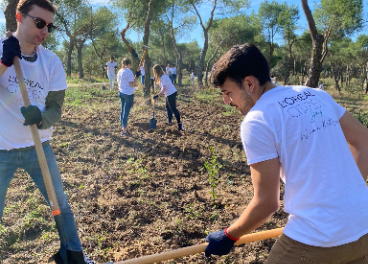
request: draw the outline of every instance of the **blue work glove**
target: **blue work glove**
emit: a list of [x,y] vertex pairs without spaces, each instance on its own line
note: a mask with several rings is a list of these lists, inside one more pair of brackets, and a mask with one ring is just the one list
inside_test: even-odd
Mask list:
[[21,54],[20,45],[18,39],[13,36],[11,36],[2,41],[2,55],[0,59],[2,64],[8,67],[12,66],[13,64],[14,57],[17,56],[21,59]]
[[234,244],[238,239],[232,238],[228,235],[227,236],[226,231],[227,229],[223,229],[225,230],[210,233],[207,237],[205,241],[209,243],[205,251],[205,255],[206,257],[210,257],[212,255],[218,255],[220,256],[228,254],[231,250],[233,248]]
[[160,96],[157,94],[152,96],[153,99],[156,99]]
[[138,78],[141,76],[141,71],[136,71],[135,75],[137,79]]
[[35,124],[38,126],[39,126],[42,120],[42,115],[40,110],[37,106],[31,105],[26,108],[25,106],[21,107],[21,112],[22,114],[25,119],[25,121],[23,125],[26,126],[30,125]]

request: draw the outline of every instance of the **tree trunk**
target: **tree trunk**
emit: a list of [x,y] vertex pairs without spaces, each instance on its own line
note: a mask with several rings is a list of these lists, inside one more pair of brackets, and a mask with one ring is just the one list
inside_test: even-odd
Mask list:
[[225,40],[231,36],[232,35],[229,35],[227,36],[221,40],[217,47],[216,48],[210,59],[208,60],[205,71],[205,85],[208,86],[209,86],[208,83],[208,74],[210,65],[212,61],[215,57],[220,47]]
[[[143,44],[147,46],[148,46],[149,41],[150,29],[150,24],[152,19],[153,11],[154,4],[156,0],[150,0],[148,6],[148,10],[146,19],[144,27],[144,31]],[[143,88],[145,98],[149,98],[150,96],[150,82],[145,82],[144,89]]]
[[367,60],[366,69],[366,83],[365,94],[367,94],[368,92],[368,62]]
[[206,55],[206,54],[208,47],[208,31],[211,27],[213,22],[214,13],[217,5],[217,0],[214,0],[214,5],[211,12],[210,18],[207,24],[207,27],[204,26],[202,19],[194,3],[192,3],[192,5],[200,21],[200,24],[203,30],[204,39],[205,39],[203,47],[198,65],[197,71],[198,85],[203,88],[203,76],[204,62]]
[[6,22],[6,30],[8,31],[15,32],[17,28],[17,22],[15,17],[17,4],[18,4],[19,0],[9,0],[8,3],[8,4],[4,9],[3,11],[5,16]]
[[83,45],[78,45],[77,48],[77,53],[78,63],[79,75],[79,79],[83,79],[84,77],[83,67],[82,60],[82,53]]
[[177,45],[175,35],[173,26],[174,14],[174,5],[172,5],[170,25],[170,33],[175,51],[176,57],[176,62],[178,81],[178,85],[182,86],[182,55]]
[[272,61],[274,50],[274,45],[271,41],[270,45],[270,49],[269,60],[269,64],[270,66]]
[[71,77],[71,73],[72,65],[71,60],[72,62],[72,55],[75,44],[75,40],[74,39],[70,39],[68,51],[67,49],[67,70],[66,70],[68,78],[69,77]]
[[145,67],[144,65],[145,74],[144,83],[144,87],[148,86],[151,87],[150,76],[151,78],[151,70],[150,70],[153,66],[151,64],[151,60],[148,53],[147,53],[145,57]]
[[307,19],[313,44],[312,54],[310,63],[309,74],[308,78],[305,85],[311,87],[318,87],[319,77],[320,79],[321,67],[322,54],[324,39],[324,35],[318,34],[312,14],[309,8],[307,0],[302,0],[303,9]]
[[123,29],[120,34],[122,38],[122,39],[126,46],[128,50],[131,55],[132,60],[132,64],[138,64],[139,62],[138,63],[138,58],[136,54],[134,53],[132,48],[129,42],[125,37],[126,32],[129,28],[129,23],[126,27],[126,28]]

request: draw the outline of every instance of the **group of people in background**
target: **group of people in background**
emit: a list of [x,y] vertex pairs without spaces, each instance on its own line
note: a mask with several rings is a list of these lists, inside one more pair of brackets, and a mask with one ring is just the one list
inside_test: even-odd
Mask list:
[[[140,66],[140,70],[133,73],[131,69],[132,64],[130,59],[124,58],[121,64],[121,68],[117,74],[117,81],[119,89],[118,93],[121,103],[121,109],[120,118],[122,130],[120,136],[127,137],[131,136],[127,129],[129,115],[134,103],[134,93],[136,90],[135,86],[136,86],[138,78],[141,77],[141,82],[144,86],[145,78],[145,65]],[[183,132],[184,128],[180,118],[180,114],[176,106],[177,91],[174,85],[176,82],[176,69],[174,65],[170,66],[168,63],[166,70],[166,74],[160,65],[156,64],[152,69],[153,77],[150,77],[152,92],[154,93],[155,85],[160,86],[161,90],[156,94],[152,95],[154,100],[163,95],[166,97],[166,107],[168,119],[167,125],[172,125],[173,114],[177,122],[178,130]],[[111,57],[110,61],[106,63],[105,67],[110,81],[110,89],[113,90],[115,75],[115,69],[117,67],[113,57]]]

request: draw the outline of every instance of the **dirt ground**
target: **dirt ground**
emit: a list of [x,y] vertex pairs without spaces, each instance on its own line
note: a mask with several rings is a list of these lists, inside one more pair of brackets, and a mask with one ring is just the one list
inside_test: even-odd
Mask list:
[[[134,107],[130,115],[129,128],[132,137],[123,139],[120,135],[120,102],[116,92],[104,91],[99,87],[84,86],[69,88],[67,95],[62,120],[56,125],[52,145],[60,168],[65,190],[74,213],[84,250],[91,258],[100,263],[108,261],[119,261],[202,243],[209,232],[225,228],[239,216],[252,197],[253,190],[244,152],[240,141],[239,128],[242,116],[222,103],[219,90],[199,91],[194,87],[179,88],[178,108],[182,115],[185,132],[178,132],[176,126],[167,126],[164,101],[161,97],[156,108],[157,129],[149,132],[149,120],[152,116],[151,109],[142,97],[140,92],[136,94]],[[50,212],[39,192],[25,172],[18,170],[9,189],[0,234],[0,263],[47,263],[48,258],[58,250],[59,242]],[[162,263],[264,263],[276,239],[269,239],[235,248],[228,256],[205,259],[204,254],[198,254]],[[219,170],[219,181],[214,190],[217,198],[212,197],[208,174],[204,166],[206,161],[211,162],[213,156],[217,157],[217,163],[222,166]],[[281,207],[257,232],[285,226],[287,216],[282,207],[283,202],[281,193]],[[209,147],[214,147],[213,155]]]

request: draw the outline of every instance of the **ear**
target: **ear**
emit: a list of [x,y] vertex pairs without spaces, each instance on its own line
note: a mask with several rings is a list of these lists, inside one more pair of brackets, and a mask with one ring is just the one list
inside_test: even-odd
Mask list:
[[17,12],[15,18],[16,16],[16,21],[20,23],[22,22],[22,17],[20,12]]
[[243,83],[247,85],[244,87],[248,86],[249,88],[249,93],[253,93],[255,91],[256,83],[256,78],[253,76],[248,76],[244,78]]

